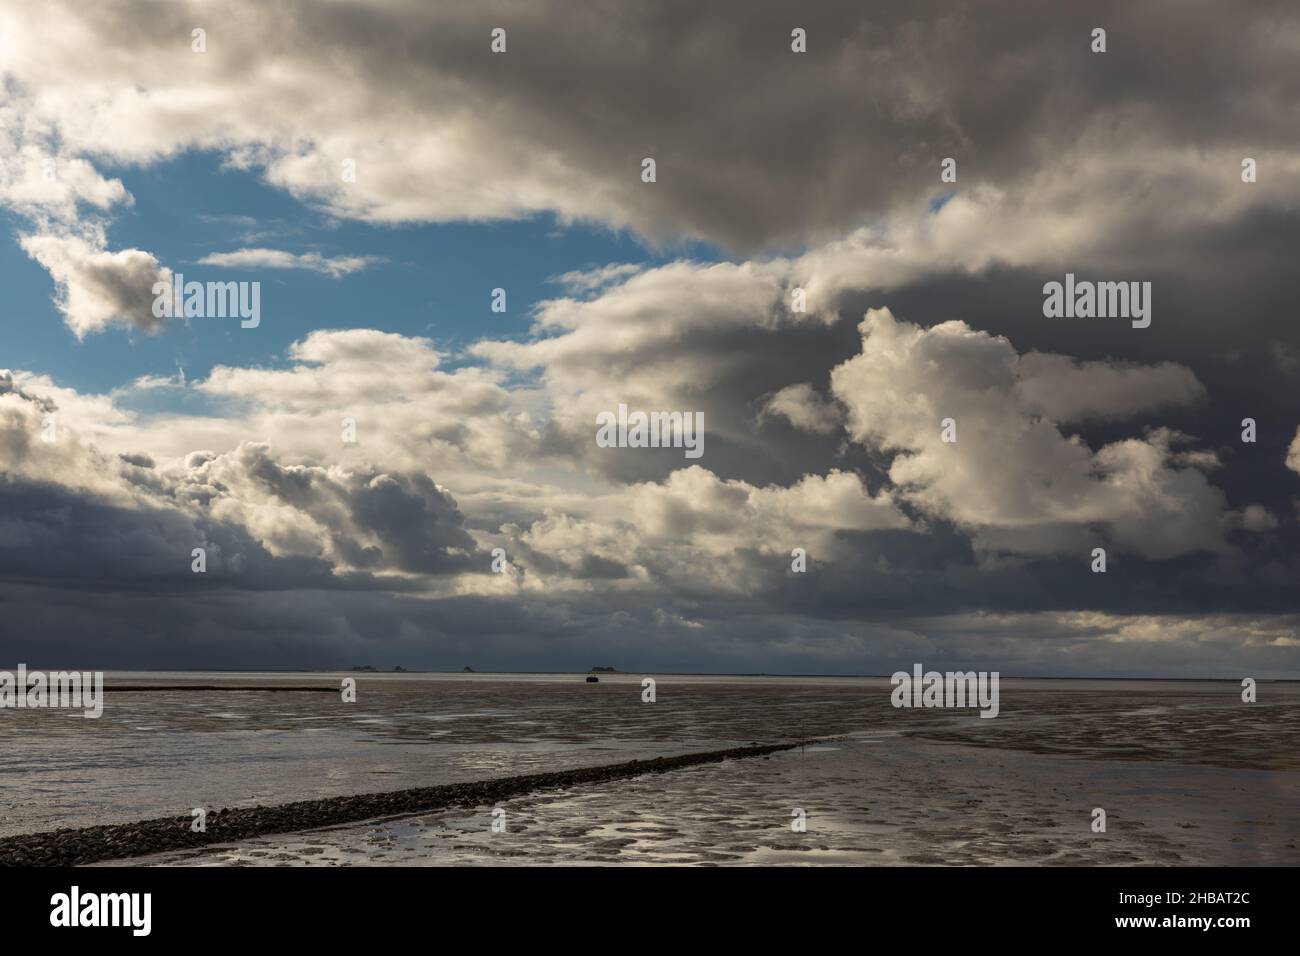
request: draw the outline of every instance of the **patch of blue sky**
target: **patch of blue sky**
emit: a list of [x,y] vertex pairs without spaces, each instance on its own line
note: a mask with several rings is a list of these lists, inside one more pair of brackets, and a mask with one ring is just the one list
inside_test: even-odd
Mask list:
[[[478,339],[527,337],[536,303],[563,293],[553,276],[614,263],[660,264],[678,258],[718,262],[721,253],[704,243],[686,243],[664,249],[651,249],[633,235],[583,223],[561,224],[550,214],[509,221],[379,225],[337,219],[262,181],[260,171],[227,168],[215,152],[191,152],[149,167],[97,166],[103,174],[121,179],[135,202],[111,211],[108,249],[140,248],[192,281],[261,281],[261,325],[242,329],[237,319],[201,318],[171,322],[162,334],[150,335],[116,326],[78,342],[53,304],[54,280],[18,246],[17,234],[33,229],[29,221],[8,212],[3,218],[6,234],[0,248],[0,366],[49,374],[56,383],[87,392],[107,392],[145,376],[172,376],[181,368],[189,381],[204,377],[216,365],[285,367],[289,345],[317,329],[369,328],[429,338],[447,355],[444,368],[472,361],[462,351]],[[363,269],[338,278],[310,270],[199,264],[206,255],[265,247],[299,255],[314,252],[326,258],[365,256],[376,260]],[[139,398],[139,403],[162,408],[188,399],[170,389]],[[507,312],[491,312],[492,289],[507,290]]]

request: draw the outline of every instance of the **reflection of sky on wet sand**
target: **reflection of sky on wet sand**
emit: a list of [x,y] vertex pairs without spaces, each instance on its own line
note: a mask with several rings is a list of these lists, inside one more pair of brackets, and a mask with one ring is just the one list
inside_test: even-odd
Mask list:
[[[913,738],[871,741],[853,736],[840,744],[710,765],[505,802],[506,833],[491,832],[491,807],[457,810],[254,841],[241,845],[150,858],[146,862],[195,865],[826,864],[837,865],[963,865],[1300,864],[1300,825],[1295,812],[1300,789],[1297,772],[1243,771],[1179,764],[1089,760],[957,746]],[[1091,832],[1092,807],[1108,809],[1107,833]],[[795,834],[790,825],[795,806],[807,811],[807,832]]]
[[[641,703],[639,675],[602,676],[600,684],[584,684],[581,675],[358,675],[359,701],[345,706],[337,694],[186,691],[108,693],[104,716],[98,721],[59,711],[0,712],[0,770],[8,784],[0,796],[0,834],[185,813],[192,807],[236,806],[437,784],[801,737],[868,734],[888,753],[915,734],[989,760],[1006,759],[1011,751],[1150,766],[1174,762],[1212,767],[1300,770],[1300,685],[1260,684],[1260,704],[1243,705],[1232,683],[1003,680],[1001,716],[979,720],[974,711],[896,710],[889,705],[889,683],[883,679],[818,679],[659,677],[657,703]],[[108,683],[336,684],[340,675],[154,675],[109,675]],[[807,854],[803,846],[753,851]]]

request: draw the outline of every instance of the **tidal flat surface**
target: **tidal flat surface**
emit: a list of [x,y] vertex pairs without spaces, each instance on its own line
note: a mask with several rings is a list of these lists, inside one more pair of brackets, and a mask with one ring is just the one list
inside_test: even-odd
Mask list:
[[[505,833],[491,830],[491,808],[341,827],[168,856],[167,862],[262,863],[686,862],[701,863],[1296,862],[1300,768],[1300,684],[1262,682],[1257,704],[1243,704],[1235,682],[1002,680],[1000,715],[991,721],[969,711],[894,709],[887,678],[657,677],[657,701],[643,704],[639,674],[605,675],[594,685],[579,675],[269,674],[107,674],[107,685],[337,686],[345,675],[358,679],[358,701],[345,705],[338,694],[243,690],[110,691],[99,721],[62,710],[0,712],[0,836],[185,813],[195,807],[237,807],[448,783],[810,737],[837,738],[805,751],[719,764],[508,801]],[[1094,806],[1108,812],[1107,833],[1094,835],[1089,826]],[[795,807],[807,812],[807,833],[789,827]]]
[[[808,748],[553,793],[536,794],[473,810],[455,810],[288,835],[141,859],[155,865],[706,865],[794,864],[799,865],[1294,865],[1298,863],[1300,776],[1294,772],[1234,770],[1193,765],[1069,758],[944,744],[916,738],[853,737]],[[1106,809],[1106,832],[1091,829],[1095,807]],[[797,809],[803,811],[804,833],[792,828]]]

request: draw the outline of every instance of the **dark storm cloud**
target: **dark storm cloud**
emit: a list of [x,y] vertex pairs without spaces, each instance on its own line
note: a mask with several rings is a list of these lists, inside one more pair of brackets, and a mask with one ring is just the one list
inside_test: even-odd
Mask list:
[[267,445],[243,444],[233,453],[233,477],[222,458],[205,461],[186,480],[202,487],[223,486],[246,475],[261,490],[312,519],[331,538],[331,546],[344,564],[361,569],[385,569],[432,574],[467,568],[475,546],[453,498],[425,475],[391,475],[372,470],[333,474],[319,466],[285,466],[274,460]]
[[[125,509],[52,484],[20,484],[5,480],[0,481],[0,513],[7,516],[0,524],[0,579],[43,583],[52,588],[120,590],[147,597],[151,591],[195,591],[207,588],[217,579],[219,586],[253,590],[333,586],[328,562],[304,557],[275,558],[240,528],[197,520],[170,508]],[[204,547],[209,577],[192,572],[192,549]]]
[[[1228,151],[1222,183],[1233,183],[1241,156],[1285,154],[1296,147],[1300,73],[1295,54],[1300,15],[1293,4],[1198,2],[1108,0],[1083,6],[1015,2],[874,4],[815,2],[798,5],[671,0],[657,4],[492,2],[469,5],[339,2],[189,4],[123,1],[57,11],[96,41],[84,51],[71,31],[44,49],[25,49],[13,68],[19,84],[67,84],[68,95],[33,107],[66,124],[69,147],[134,159],[199,145],[225,148],[300,195],[321,199],[339,211],[387,221],[515,216],[541,212],[605,221],[665,241],[693,235],[743,251],[833,238],[884,213],[954,189],[938,182],[941,159],[958,159],[960,192],[986,184],[1017,193],[1046,173],[1067,180],[1107,165],[1115,187],[1214,208],[1214,200],[1178,159]],[[123,87],[115,108],[138,127],[108,138],[72,116],[83,90]],[[197,62],[182,40],[199,21],[208,25],[209,52]],[[339,156],[357,157],[362,173],[349,191],[338,185]],[[205,111],[223,106],[216,116],[183,116],[188,92],[201,93]],[[491,54],[488,35],[495,26],[508,30],[508,52]],[[658,162],[658,182],[648,187],[638,175],[646,155]],[[1259,187],[1296,174],[1265,163]],[[791,29],[807,30],[808,53],[791,52]],[[1091,53],[1091,30],[1107,29],[1107,53]],[[262,82],[274,85],[274,95],[251,97]],[[168,94],[165,115],[154,98]]]
[[[370,469],[349,471],[279,463],[265,444],[243,443],[228,454],[197,452],[160,470],[148,456],[127,454],[112,459],[66,431],[55,430],[47,442],[40,413],[51,403],[10,386],[0,411],[0,576],[57,582],[62,586],[198,587],[208,573],[222,578],[222,585],[254,588],[353,587],[368,579],[364,572],[403,572],[436,576],[486,565],[453,498],[424,474],[392,474]],[[191,571],[192,550],[204,549],[207,572]]]
[[[1278,3],[1253,8],[1251,17],[1229,3],[1111,2],[1075,6],[1008,2],[848,4],[661,3],[637,7],[611,1],[550,10],[531,4],[492,4],[412,28],[408,51],[428,43],[430,71],[453,79],[514,127],[514,135],[594,178],[642,230],[665,239],[689,233],[743,249],[835,235],[904,200],[937,192],[940,159],[958,157],[961,184],[992,183],[1012,189],[1037,170],[1062,162],[1097,124],[1139,118],[1144,139],[1185,149],[1290,150],[1296,146],[1300,69],[1294,55],[1300,17],[1293,5]],[[506,57],[484,56],[483,27],[489,23],[509,28],[511,46]],[[657,158],[660,179],[651,191],[628,177],[645,155]],[[364,63],[377,83],[410,66],[415,57],[392,64]],[[351,19],[315,27],[316,38],[353,37]],[[807,30],[808,54],[790,53],[791,28]],[[1108,30],[1108,52],[1091,53],[1091,30]],[[1127,174],[1156,180],[1166,173],[1155,163]]]
[[[1297,677],[1294,654],[1295,615],[1267,620],[1232,614],[1187,617],[1109,618],[1104,615],[1003,615],[995,613],[850,621],[720,607],[715,618],[708,609],[654,606],[641,601],[601,602],[585,607],[540,598],[510,603],[471,597],[434,601],[385,594],[331,590],[278,592],[221,590],[148,596],[113,590],[71,592],[0,581],[0,602],[18,623],[6,623],[2,647],[7,657],[41,667],[127,668],[342,669],[363,664],[433,670],[585,670],[595,664],[612,664],[624,672],[658,674],[673,672],[887,674],[920,659],[937,668],[1001,669],[1005,676],[1219,676],[1246,673]],[[1133,630],[1116,641],[1117,626]]]

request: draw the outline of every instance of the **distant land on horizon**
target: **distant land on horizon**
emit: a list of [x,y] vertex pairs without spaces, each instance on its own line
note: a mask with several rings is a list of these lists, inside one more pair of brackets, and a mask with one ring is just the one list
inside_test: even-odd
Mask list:
[[[640,674],[674,677],[735,677],[889,679],[893,673],[814,673],[778,672],[677,671],[603,668],[543,670],[481,670],[467,666],[456,670],[424,669],[398,667],[386,669],[365,665],[351,667],[329,668],[246,668],[224,667],[187,668],[173,667],[151,668],[135,667],[97,668],[107,673],[185,673],[202,674],[225,673],[310,674],[343,673],[461,676],[472,673],[476,676],[507,675],[581,675],[595,673],[634,676]],[[1222,682],[1239,683],[1245,677],[1254,675],[1179,677],[1148,675],[1135,676],[1010,674],[1000,672],[1001,678],[1009,680],[1120,681],[1199,682]],[[1298,683],[1300,678],[1279,678],[1255,677],[1256,683]],[[57,666],[39,666],[28,663],[28,671],[70,669]],[[926,671],[971,670],[976,668],[927,667]],[[3,669],[14,670],[14,665]]]

